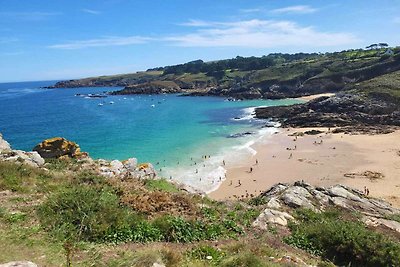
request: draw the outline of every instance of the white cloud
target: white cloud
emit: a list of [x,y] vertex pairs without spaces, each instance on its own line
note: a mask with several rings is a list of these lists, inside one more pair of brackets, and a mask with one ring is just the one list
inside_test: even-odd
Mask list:
[[156,41],[183,47],[234,47],[257,48],[276,48],[287,46],[306,48],[326,47],[330,47],[355,44],[361,41],[351,33],[341,32],[328,32],[320,31],[312,27],[305,27],[291,21],[277,20],[262,20],[254,19],[252,20],[244,20],[232,22],[219,22],[195,20],[191,20],[186,23],[180,24],[189,28],[191,32],[184,34],[175,34],[153,38],[142,36],[114,37],[105,37],[96,39],[84,40],[77,40],[55,45],[48,46],[48,48],[59,49],[77,49],[112,46],[121,46],[147,43],[152,41]]
[[175,45],[187,47],[235,47],[266,48],[288,46],[324,47],[353,44],[360,41],[357,37],[349,33],[335,33],[318,31],[312,27],[303,27],[294,22],[288,21],[262,20],[251,20],[232,22],[202,22],[201,28],[192,33],[167,37],[164,40],[171,42]]
[[317,11],[317,9],[306,5],[298,5],[294,6],[290,6],[282,8],[275,9],[271,10],[272,13],[281,14],[289,13],[292,14],[306,14],[313,13]]
[[211,22],[209,22],[201,20],[194,20],[192,19],[187,22],[178,24],[179,25],[183,26],[196,27],[207,27],[213,25],[213,23]]
[[240,9],[239,11],[243,13],[255,13],[263,11],[263,9],[259,8],[251,8],[247,9]]
[[96,10],[90,9],[82,9],[83,12],[95,15],[97,15],[101,14],[101,12]]
[[142,44],[147,42],[152,39],[147,37],[135,36],[120,37],[116,36],[106,37],[97,39],[83,40],[79,40],[48,46],[48,48],[57,49],[70,49],[68,50],[76,49],[80,49],[94,47],[120,46],[123,46],[135,44]]

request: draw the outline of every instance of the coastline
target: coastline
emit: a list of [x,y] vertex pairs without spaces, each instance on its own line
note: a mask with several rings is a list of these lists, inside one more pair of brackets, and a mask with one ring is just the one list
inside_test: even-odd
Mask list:
[[[226,162],[226,179],[218,189],[208,194],[212,199],[223,200],[255,196],[277,183],[289,183],[302,180],[315,186],[326,186],[341,184],[353,187],[363,191],[365,186],[370,190],[370,196],[384,199],[395,206],[400,207],[400,182],[398,178],[400,171],[400,145],[395,146],[400,138],[400,130],[384,135],[361,135],[333,134],[326,128],[302,128],[284,129],[280,128],[273,136],[266,136],[251,146],[257,153],[240,162],[234,161]],[[325,132],[317,135],[289,136],[296,132],[303,132],[312,129]],[[385,177],[379,178],[373,178],[380,174]]]

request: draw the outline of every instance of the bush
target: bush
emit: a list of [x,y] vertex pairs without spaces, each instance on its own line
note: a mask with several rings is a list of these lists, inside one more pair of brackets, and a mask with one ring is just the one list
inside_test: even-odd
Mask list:
[[381,234],[368,229],[360,222],[356,221],[348,221],[333,214],[340,214],[336,212],[327,212],[320,214],[315,213],[311,211],[302,211],[295,216],[300,220],[300,224],[289,224],[292,231],[291,235],[284,240],[289,244],[331,260],[336,264],[340,265],[363,266],[400,266],[400,244],[393,241]]
[[145,187],[149,190],[154,191],[159,190],[161,191],[175,193],[180,191],[172,184],[164,179],[155,179],[157,180],[152,179],[149,179],[145,180]]
[[72,187],[64,189],[50,196],[38,209],[38,213],[42,226],[52,231],[59,236],[65,238],[73,238],[79,240],[88,240],[92,241],[101,239],[109,229],[117,229],[129,227],[131,223],[135,223],[135,217],[124,208],[120,206],[118,197],[108,188],[95,189],[87,186],[72,186]]
[[31,190],[33,185],[35,185],[38,179],[45,179],[49,177],[48,175],[43,172],[43,171],[24,164],[18,164],[10,162],[0,162],[0,190],[9,190],[17,192],[25,192]]
[[192,250],[188,253],[190,258],[198,260],[207,261],[210,263],[218,265],[222,259],[225,255],[224,253],[218,250],[213,247],[206,245],[200,245]]

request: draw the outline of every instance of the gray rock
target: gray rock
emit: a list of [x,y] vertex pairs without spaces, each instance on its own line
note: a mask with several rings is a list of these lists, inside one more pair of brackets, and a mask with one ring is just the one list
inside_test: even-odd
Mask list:
[[122,172],[124,171],[124,165],[118,160],[114,160],[110,162],[110,168],[112,172],[116,175],[118,175]]
[[264,210],[252,224],[253,227],[257,227],[267,231],[268,227],[268,224],[276,224],[284,226],[286,226],[288,222],[288,220],[294,220],[294,218],[289,214],[285,212],[278,211],[273,209],[268,209],[268,208]]
[[267,207],[274,209],[278,209],[281,208],[281,205],[278,199],[274,197],[270,199],[267,203]]
[[3,139],[3,137],[0,133],[0,153],[4,151],[9,151],[11,150],[11,146],[10,145],[7,141]]
[[366,217],[364,220],[365,224],[367,225],[376,227],[377,226],[382,225],[390,229],[400,233],[400,223],[396,221],[384,219],[382,218]]
[[135,158],[130,158],[127,160],[123,162],[124,166],[128,172],[132,172],[135,171],[135,170],[137,166],[137,159]]
[[354,200],[352,201],[362,202],[362,199],[358,196],[350,192],[342,186],[340,185],[338,185],[327,189],[327,191],[330,196],[337,197],[341,197],[347,199]]
[[304,207],[302,208],[307,208],[315,210],[315,208],[311,201],[307,198],[312,198],[312,195],[305,188],[298,186],[292,186],[294,187],[289,187],[283,194],[280,198],[284,203],[290,207],[295,208]]
[[37,267],[39,266],[34,263],[29,261],[12,261],[14,262],[3,263],[5,264],[0,264],[0,267]]

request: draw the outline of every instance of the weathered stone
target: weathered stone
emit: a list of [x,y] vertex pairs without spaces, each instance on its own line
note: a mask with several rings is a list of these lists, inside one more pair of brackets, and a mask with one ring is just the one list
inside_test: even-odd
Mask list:
[[135,170],[137,166],[137,159],[135,158],[129,158],[129,159],[123,162],[124,166],[127,170],[127,171],[131,172],[135,171]]
[[37,267],[39,266],[34,263],[29,261],[13,261],[15,262],[10,262],[2,264],[0,264],[0,267]]
[[396,221],[379,218],[370,217],[366,217],[364,220],[365,224],[367,225],[376,227],[377,226],[382,225],[390,229],[400,233],[400,223]]
[[360,197],[350,192],[340,185],[332,187],[326,190],[330,196],[337,197],[342,197],[346,199],[349,199],[354,201],[361,202],[362,200]]
[[292,186],[294,187],[289,187],[280,198],[285,204],[291,207],[296,208],[302,207],[304,208],[315,209],[314,205],[311,202],[308,198],[311,198],[312,196],[305,188],[298,186]]
[[86,157],[88,154],[80,151],[79,145],[74,142],[66,140],[65,138],[57,137],[45,140],[34,147],[33,150],[38,152],[43,158],[59,158],[63,156],[74,158]]
[[288,222],[288,220],[294,220],[294,219],[290,214],[272,209],[265,209],[258,217],[253,223],[252,226],[262,228],[260,229],[267,230],[268,228],[268,224],[276,224],[284,226],[286,226]]
[[11,146],[10,145],[7,141],[3,139],[3,137],[0,133],[0,153],[4,151],[9,151],[11,150]]
[[274,209],[278,209],[281,208],[281,205],[278,199],[274,197],[270,199],[267,203],[267,207]]
[[110,162],[110,168],[112,172],[116,175],[118,175],[122,172],[125,170],[123,170],[124,166],[119,160],[114,160]]

